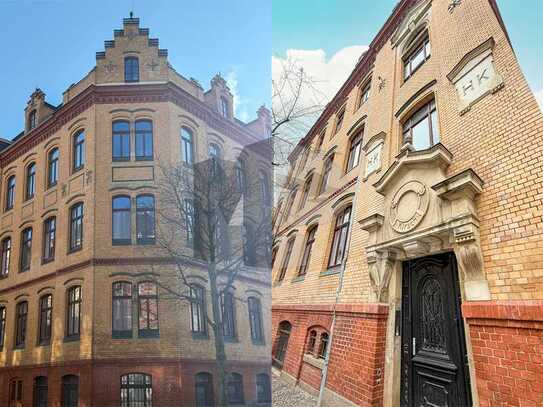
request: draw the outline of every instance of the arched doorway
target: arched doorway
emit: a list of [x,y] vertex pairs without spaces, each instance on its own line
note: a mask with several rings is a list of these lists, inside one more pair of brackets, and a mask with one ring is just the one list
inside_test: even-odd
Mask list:
[[279,324],[278,331],[273,349],[272,361],[272,365],[282,370],[284,359],[286,354],[287,348],[292,326],[288,321],[284,321]]

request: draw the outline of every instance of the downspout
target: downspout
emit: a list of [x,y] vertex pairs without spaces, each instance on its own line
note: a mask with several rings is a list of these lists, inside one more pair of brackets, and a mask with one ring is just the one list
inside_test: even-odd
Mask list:
[[329,341],[323,368],[322,373],[317,407],[321,407],[327,379],[328,369],[334,336],[336,319],[336,309],[339,302],[340,295],[343,287],[344,277],[347,261],[349,255],[352,232],[352,227],[356,218],[357,201],[362,182],[357,177],[357,181],[355,193],[352,204],[352,208],[351,217],[344,256],[341,265],[338,288],[337,288],[332,310],[332,321],[330,331]]

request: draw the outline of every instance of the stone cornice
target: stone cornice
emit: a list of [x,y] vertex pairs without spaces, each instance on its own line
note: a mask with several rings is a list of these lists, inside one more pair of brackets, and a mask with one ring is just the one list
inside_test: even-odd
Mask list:
[[243,145],[252,144],[263,140],[264,134],[260,137],[252,133],[234,121],[230,121],[225,119],[207,105],[173,83],[172,82],[156,84],[118,85],[105,86],[91,85],[55,112],[52,117],[12,144],[0,154],[0,165],[4,167],[58,132],[61,128],[83,112],[96,104],[117,104],[171,102],[197,117],[218,132],[233,139]]

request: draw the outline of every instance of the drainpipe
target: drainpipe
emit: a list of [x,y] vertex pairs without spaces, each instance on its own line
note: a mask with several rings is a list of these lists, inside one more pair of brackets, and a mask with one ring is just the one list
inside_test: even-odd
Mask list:
[[353,225],[356,218],[357,201],[362,182],[357,177],[357,181],[354,198],[353,197],[351,217],[344,256],[341,265],[338,288],[337,288],[332,310],[332,320],[328,345],[322,373],[317,407],[321,407],[327,379],[328,369],[331,351],[334,338],[335,325],[336,321],[336,309],[343,286],[344,276],[345,270],[350,249],[350,245]]

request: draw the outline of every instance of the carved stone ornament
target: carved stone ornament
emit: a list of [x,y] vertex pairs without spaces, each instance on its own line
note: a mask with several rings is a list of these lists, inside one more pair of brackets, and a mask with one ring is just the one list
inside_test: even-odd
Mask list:
[[389,212],[389,221],[393,229],[400,233],[405,233],[414,229],[422,220],[428,209],[429,198],[427,188],[422,182],[414,180],[406,183],[397,190],[392,200]]
[[368,258],[369,274],[373,298],[370,300],[377,302],[386,302],[388,299],[388,290],[389,284],[396,262],[396,255],[392,252],[382,252],[378,253],[369,253]]

